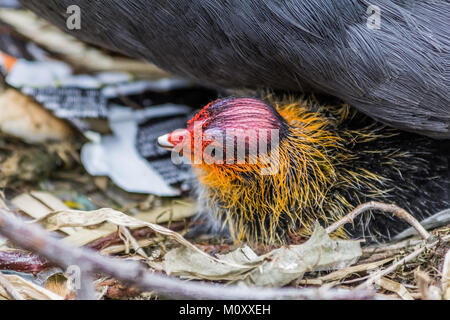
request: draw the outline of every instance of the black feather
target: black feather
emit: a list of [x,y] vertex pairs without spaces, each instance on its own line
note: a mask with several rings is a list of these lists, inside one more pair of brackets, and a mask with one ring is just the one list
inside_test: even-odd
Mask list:
[[[338,97],[374,118],[398,128],[438,138],[450,138],[450,106],[449,83],[450,39],[448,24],[450,20],[450,3],[445,0],[410,1],[406,0],[296,0],[274,1],[250,0],[242,1],[220,0],[99,0],[20,0],[24,5],[51,21],[66,31],[67,6],[77,4],[82,10],[82,29],[70,31],[76,37],[126,54],[148,60],[167,70],[207,84],[230,87],[268,88],[295,91],[318,91]],[[366,24],[370,14],[366,13],[368,5],[377,5],[381,10],[380,30],[369,29]]]

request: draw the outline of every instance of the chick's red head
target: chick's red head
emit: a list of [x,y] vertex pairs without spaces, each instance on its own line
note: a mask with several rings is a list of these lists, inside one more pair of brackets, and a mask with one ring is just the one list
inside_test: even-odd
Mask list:
[[214,164],[218,165],[237,164],[244,164],[250,161],[254,161],[261,154],[265,154],[276,147],[287,131],[287,123],[273,107],[263,101],[252,98],[228,98],[216,100],[208,104],[189,121],[186,129],[180,129],[160,137],[158,141],[160,146],[180,153],[184,156],[194,160],[196,164]]

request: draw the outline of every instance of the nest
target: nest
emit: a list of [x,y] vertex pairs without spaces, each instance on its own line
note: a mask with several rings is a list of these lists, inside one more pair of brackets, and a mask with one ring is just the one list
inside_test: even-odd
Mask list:
[[[190,198],[167,199],[124,192],[106,178],[89,176],[71,157],[70,166],[59,165],[32,178],[32,171],[20,167],[2,172],[2,180],[9,183],[2,196],[3,215],[5,210],[26,219],[33,219],[50,233],[70,244],[67,249],[91,248],[105,255],[119,257],[124,260],[138,260],[146,271],[165,273],[172,277],[192,280],[183,284],[187,286],[211,283],[245,284],[251,297],[258,297],[254,285],[281,289],[286,298],[293,298],[286,290],[297,290],[309,298],[338,299],[342,298],[437,299],[449,298],[449,270],[450,224],[430,231],[427,241],[418,235],[392,243],[363,246],[357,241],[333,239],[328,236],[326,230],[318,226],[311,238],[290,247],[259,247],[233,243],[218,237],[205,237],[187,241],[183,236],[194,226],[195,202]],[[18,298],[29,299],[68,299],[81,298],[66,268],[42,250],[30,252],[23,251],[24,244],[16,245],[18,239],[8,237],[0,243],[0,268],[3,272],[0,283],[0,296],[4,299]],[[91,280],[94,286],[92,294],[101,299],[155,299],[165,297],[178,297],[179,292],[171,291],[170,282],[164,295],[142,283],[125,284],[129,281],[116,275],[93,273]],[[2,136],[2,151],[17,148],[20,152],[10,153],[5,151],[1,163],[23,163],[26,159],[41,162],[41,155],[65,164],[53,145],[42,145],[27,149],[24,144]],[[284,272],[287,263],[299,272],[286,276]],[[81,268],[85,262],[82,257],[78,264]],[[38,285],[34,279],[45,279]],[[12,161],[11,154],[19,158]],[[34,168],[29,163],[25,168]],[[21,171],[28,173],[22,177]]]

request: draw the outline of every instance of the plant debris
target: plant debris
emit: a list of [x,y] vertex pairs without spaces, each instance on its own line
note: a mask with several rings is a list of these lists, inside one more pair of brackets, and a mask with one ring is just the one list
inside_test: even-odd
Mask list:
[[316,225],[316,229],[310,239],[303,244],[276,249],[262,256],[258,256],[250,247],[245,246],[223,255],[217,254],[218,259],[232,263],[237,266],[221,264],[210,260],[185,248],[177,248],[166,253],[162,269],[168,274],[194,279],[219,280],[228,280],[239,284],[278,287],[286,285],[295,280],[300,280],[305,272],[340,269],[354,263],[362,254],[359,242],[348,240],[332,240],[320,225]]
[[[197,104],[183,96],[212,95],[190,84],[176,80],[152,65],[103,51],[73,39],[26,11],[0,8],[0,21],[21,37],[16,51],[23,47],[22,56],[11,57],[0,47],[5,80],[11,80],[0,92],[0,233],[4,223],[30,233],[23,236],[2,231],[5,238],[0,237],[0,299],[55,300],[84,298],[101,299],[156,299],[165,297],[233,299],[319,299],[450,299],[450,230],[448,209],[425,221],[426,232],[422,227],[406,230],[391,243],[362,246],[359,241],[334,239],[332,232],[353,216],[354,212],[334,226],[325,229],[317,223],[313,234],[306,242],[295,245],[262,249],[216,237],[188,240],[184,237],[195,224],[196,203],[191,197],[191,173],[182,168],[169,167],[169,154],[153,147],[160,128],[175,127],[187,117]],[[77,99],[97,106],[93,117],[70,116],[60,105],[75,102],[67,98],[70,91],[52,77],[63,72],[69,84],[94,83],[95,87],[77,88]],[[19,74],[11,76],[14,64],[20,68],[40,68],[51,65],[60,71],[50,74],[50,87],[42,88],[23,83],[15,88],[13,84],[34,80]],[[32,52],[41,52],[46,58],[40,61],[26,50],[28,43],[37,47]],[[394,207],[368,202],[355,210],[363,211],[377,205],[387,210]],[[77,283],[81,276],[87,284],[84,291],[79,290]],[[47,231],[41,233],[32,228],[39,225]],[[133,153],[134,159],[127,164],[124,159]]]

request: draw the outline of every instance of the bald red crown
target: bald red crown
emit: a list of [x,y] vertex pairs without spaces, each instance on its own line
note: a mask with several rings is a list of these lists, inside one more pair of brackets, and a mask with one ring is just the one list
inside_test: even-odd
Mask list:
[[225,153],[228,161],[247,161],[250,157],[255,158],[275,148],[288,131],[288,125],[274,107],[260,100],[252,98],[227,98],[214,101],[207,105],[188,122],[186,130],[176,131],[170,134],[168,138],[169,144],[183,146],[190,146],[189,152],[192,156],[193,150],[205,151],[208,146],[223,150],[215,157],[221,157]]
[[252,98],[227,98],[214,101],[207,105],[193,118],[188,123],[188,129],[193,126],[194,121],[200,121],[204,122],[203,130],[216,129],[223,131],[230,129],[256,130],[265,129],[265,130],[278,129],[281,131],[285,129],[286,123],[276,110],[271,106],[260,100]]

